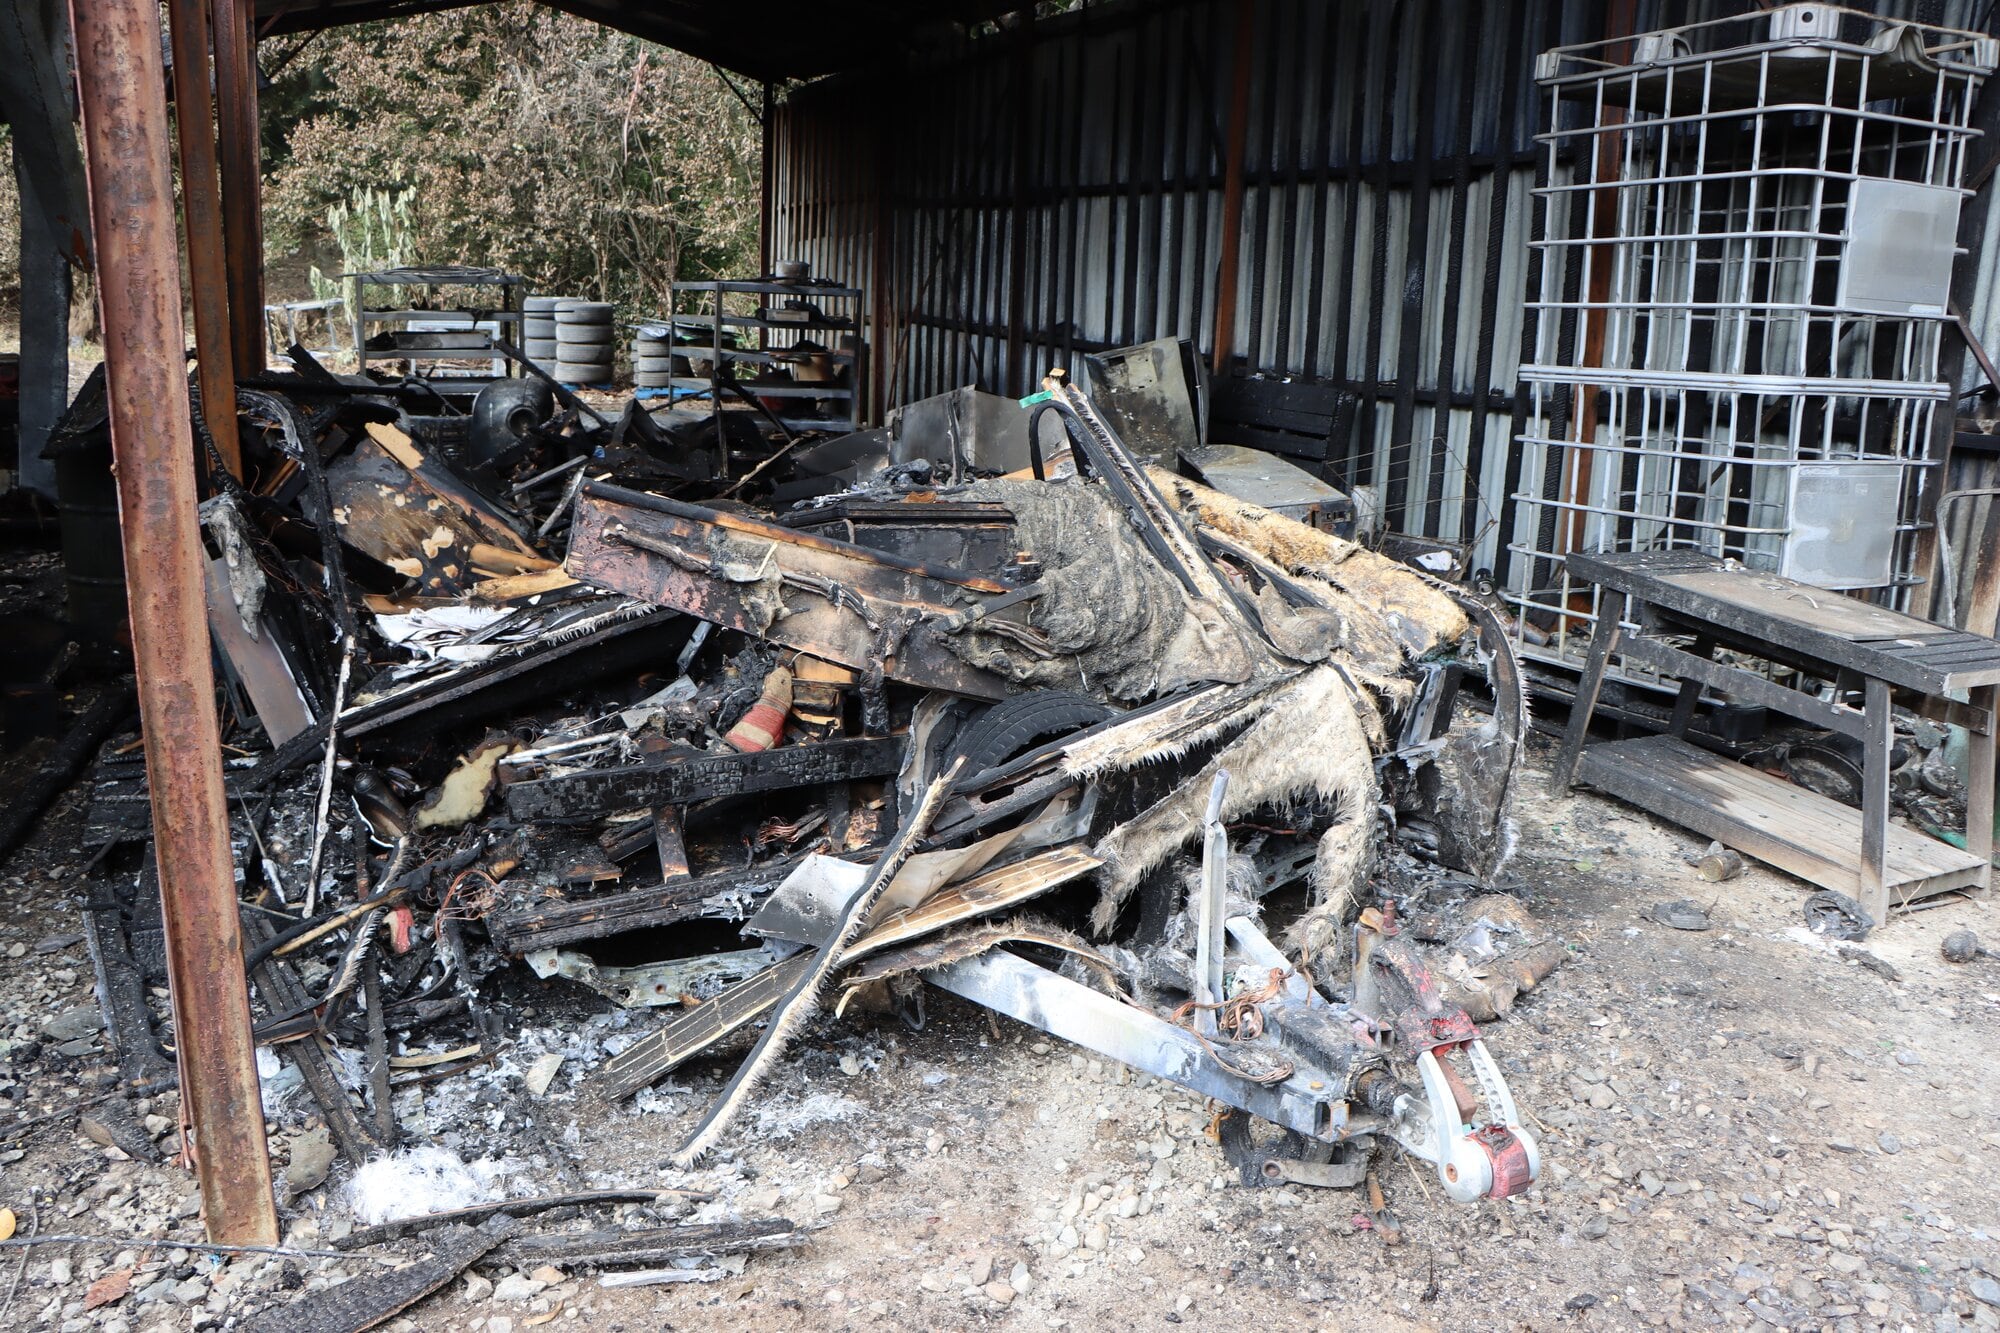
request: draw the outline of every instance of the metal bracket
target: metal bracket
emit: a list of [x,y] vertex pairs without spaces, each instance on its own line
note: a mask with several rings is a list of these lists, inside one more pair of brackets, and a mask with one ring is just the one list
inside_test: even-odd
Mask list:
[[1252,1139],[1248,1116],[1239,1113],[1222,1116],[1217,1123],[1217,1138],[1227,1160],[1238,1170],[1241,1185],[1250,1188],[1270,1188],[1293,1184],[1324,1188],[1353,1188],[1364,1181],[1373,1149],[1373,1138],[1364,1137],[1337,1144],[1315,1142],[1289,1130],[1268,1151],[1259,1149]]

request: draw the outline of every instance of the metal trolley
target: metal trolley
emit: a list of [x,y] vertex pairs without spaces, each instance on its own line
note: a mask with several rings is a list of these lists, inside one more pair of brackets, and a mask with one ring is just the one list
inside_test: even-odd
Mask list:
[[1978,34],[1878,18],[1828,4],[1799,4],[1547,52],[1537,66],[1549,107],[1529,291],[1533,331],[1520,381],[1529,403],[1510,490],[1502,587],[1518,613],[1527,651],[1548,659],[1577,656],[1596,611],[1594,586],[1565,572],[1567,552],[1691,549],[1829,589],[1871,589],[1897,607],[1921,578],[1919,533],[1929,525],[1937,487],[1931,476],[1935,416],[1954,397],[1938,370],[1976,89],[2000,58],[2000,44]]

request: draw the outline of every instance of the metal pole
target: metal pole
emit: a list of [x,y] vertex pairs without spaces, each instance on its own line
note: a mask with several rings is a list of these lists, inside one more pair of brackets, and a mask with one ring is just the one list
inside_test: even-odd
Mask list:
[[227,269],[231,335],[235,353],[235,376],[239,379],[261,371],[265,366],[263,255],[261,220],[261,138],[250,0],[214,0],[212,9],[217,121],[220,143],[221,205]]
[[1227,879],[1229,852],[1228,832],[1221,818],[1231,775],[1220,769],[1213,780],[1204,822],[1204,840],[1197,916],[1197,951],[1194,992],[1196,1028],[1204,1035],[1214,1037],[1218,1031],[1218,1011],[1226,997],[1224,928],[1226,913]]
[[57,497],[56,467],[41,455],[52,430],[68,405],[69,325],[72,277],[61,239],[52,228],[34,176],[16,164],[15,175],[19,211],[20,349],[17,454],[18,484],[51,500]]
[[185,233],[203,415],[226,467],[233,476],[242,477],[235,399],[235,367],[227,292],[227,276],[210,87],[209,41],[205,0],[169,0],[176,128],[178,132]]
[[1224,373],[1231,363],[1238,288],[1238,274],[1243,215],[1244,169],[1249,117],[1249,100],[1255,31],[1255,0],[1237,0],[1231,97],[1225,164],[1225,176],[1211,369],[1217,375]]
[[243,965],[205,614],[191,439],[159,17],[154,0],[71,0],[85,147],[130,612],[165,928],[181,1089],[194,1137],[208,1235],[219,1243],[272,1244],[278,1235]]

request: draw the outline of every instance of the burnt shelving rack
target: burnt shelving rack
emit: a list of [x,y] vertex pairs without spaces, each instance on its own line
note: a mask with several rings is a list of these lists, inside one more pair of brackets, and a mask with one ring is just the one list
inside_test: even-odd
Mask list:
[[[365,373],[369,361],[401,361],[432,366],[432,374],[473,384],[514,374],[513,366],[497,344],[502,339],[519,346],[527,279],[492,268],[465,266],[424,266],[343,274],[350,284],[348,302],[359,373]],[[433,309],[370,308],[367,293],[372,289],[495,289],[498,299],[489,305]],[[387,326],[390,346],[369,347],[369,325]],[[488,362],[485,375],[451,363]]]
[[[672,318],[676,356],[708,360],[708,375],[675,375],[669,382],[676,389],[708,389],[716,412],[724,410],[723,381],[731,381],[750,394],[790,407],[793,402],[833,402],[843,409],[830,417],[781,410],[773,412],[789,430],[856,430],[860,355],[860,289],[817,281],[715,280],[674,282],[675,309]],[[815,363],[839,381],[808,382],[775,373],[781,367]],[[724,309],[726,296],[759,297],[757,314],[736,314]],[[705,309],[679,310],[683,297],[706,298]],[[755,333],[755,347],[736,346],[736,331]],[[798,347],[805,340],[836,343],[819,350]],[[737,367],[751,367],[748,375],[739,374]]]

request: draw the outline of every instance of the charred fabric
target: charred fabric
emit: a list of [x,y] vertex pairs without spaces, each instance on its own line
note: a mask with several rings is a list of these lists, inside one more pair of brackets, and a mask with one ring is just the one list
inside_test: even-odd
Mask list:
[[[1213,1099],[1219,1146],[1245,1184],[1355,1185],[1385,1143],[1430,1163],[1451,1200],[1508,1196],[1536,1179],[1538,1150],[1479,1031],[1552,968],[1562,947],[1493,883],[1510,850],[1509,798],[1526,720],[1518,669],[1490,611],[1410,566],[1140,460],[1120,416],[1056,371],[1029,405],[1030,466],[1006,475],[875,457],[855,437],[816,441],[659,424],[635,403],[615,422],[537,379],[498,381],[457,414],[424,381],[333,376],[294,348],[295,374],[269,373],[241,389],[246,478],[214,470],[204,517],[212,631],[229,701],[226,760],[259,1039],[297,1068],[340,1152],[358,1164],[399,1142],[398,1098],[500,1059],[524,1002],[648,1009],[573,1086],[614,1106],[703,1053],[742,1061],[674,1160],[727,1151],[790,1042],[859,1006],[921,1027],[932,986]],[[126,1087],[159,1087],[172,1078],[170,1017],[150,989],[161,969],[142,766],[130,737],[114,737],[95,768],[92,839],[124,888],[89,903],[90,933]],[[1470,678],[1492,702],[1476,711],[1458,690]]]

